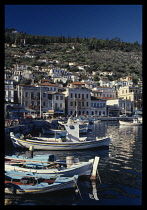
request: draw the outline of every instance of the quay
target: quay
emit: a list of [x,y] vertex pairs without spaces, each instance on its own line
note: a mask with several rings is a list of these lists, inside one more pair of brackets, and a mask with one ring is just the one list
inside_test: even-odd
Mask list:
[[[43,119],[39,119],[41,120],[30,120],[23,122],[17,122],[17,125],[14,121],[15,124],[8,124],[7,126],[5,121],[5,134],[9,134],[10,132],[14,132],[14,133],[18,132],[23,134],[27,134],[27,133],[31,132],[36,129],[40,129],[41,131],[42,127],[43,127],[48,125],[48,121]],[[95,120],[108,121],[116,121],[123,120],[130,121],[134,119],[134,117],[95,117],[94,116]]]
[[130,121],[136,118],[137,117],[94,117],[95,119],[103,121],[116,121],[123,120]]

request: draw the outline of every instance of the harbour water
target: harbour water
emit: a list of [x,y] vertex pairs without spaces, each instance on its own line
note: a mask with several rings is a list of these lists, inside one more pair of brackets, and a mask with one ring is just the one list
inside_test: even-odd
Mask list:
[[[80,191],[80,194],[72,190],[65,190],[60,192],[54,192],[42,195],[36,196],[22,196],[18,197],[12,196],[5,196],[5,201],[9,202],[13,205],[141,205],[142,203],[142,126],[119,126],[119,123],[115,121],[102,121],[95,124],[95,132],[91,133],[99,137],[102,137],[106,135],[111,135],[111,140],[109,149],[97,149],[73,151],[34,151],[34,155],[37,154],[45,154],[50,153],[55,155],[59,158],[64,160],[66,156],[73,156],[77,157],[81,161],[87,161],[92,158],[96,156],[100,157],[98,168],[99,177],[93,183],[89,180],[78,180],[78,187]],[[18,151],[14,149],[6,151],[6,155],[10,155],[14,154],[28,156],[29,151]]]

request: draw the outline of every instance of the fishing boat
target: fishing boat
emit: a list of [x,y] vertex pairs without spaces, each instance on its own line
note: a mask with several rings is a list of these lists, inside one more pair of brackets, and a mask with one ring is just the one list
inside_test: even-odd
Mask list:
[[[41,157],[42,155],[38,156],[37,155],[32,158],[24,158],[19,156],[19,157],[13,155],[12,157],[10,156],[6,156],[5,159],[5,170],[10,171],[14,171],[14,170],[19,172],[21,171],[26,172],[30,172],[39,174],[43,175],[48,174],[58,174],[62,176],[66,176],[71,177],[75,175],[76,174],[79,176],[89,176],[89,177],[93,176],[94,170],[95,171],[97,171],[97,169],[99,161],[99,157],[96,156],[94,159],[89,159],[89,161],[85,162],[80,162],[78,158],[76,158],[73,156],[67,156],[65,161],[56,160],[56,156],[55,158],[54,155],[43,155],[44,157]],[[97,174],[94,174],[95,178]]]
[[88,149],[100,147],[109,147],[110,139],[108,136],[100,138],[96,137],[92,138],[93,137],[79,137],[79,124],[77,123],[71,123],[73,124],[68,123],[64,125],[66,130],[66,139],[64,140],[61,139],[63,138],[55,139],[57,138],[38,137],[32,137],[30,134],[29,138],[27,137],[26,139],[23,135],[17,134],[15,136],[13,132],[10,132],[10,137],[12,142],[15,147],[28,148],[33,145],[35,149],[42,150],[75,150]]
[[56,135],[57,134],[61,136],[66,136],[66,131],[62,130],[49,128],[45,127],[42,127],[42,133],[45,134],[49,134]]
[[128,122],[119,120],[119,124],[121,125],[128,126],[138,126],[142,125],[142,122],[137,119],[133,119],[133,121],[132,122]]
[[30,173],[31,172],[27,173],[14,171],[6,171],[5,174],[5,193],[8,194],[12,194],[16,195],[17,194],[35,194],[46,193],[54,191],[61,190],[68,188],[75,188],[77,185],[78,175],[74,175],[73,177],[61,177],[58,175],[54,176],[44,175],[42,176]]

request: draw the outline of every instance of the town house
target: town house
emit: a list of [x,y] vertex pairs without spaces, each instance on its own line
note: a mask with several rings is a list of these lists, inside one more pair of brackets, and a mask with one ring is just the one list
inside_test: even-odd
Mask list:
[[[27,108],[35,110],[39,112],[40,112],[40,102],[41,104],[42,112],[44,107],[47,111],[48,109],[48,88],[46,87],[37,87],[33,85],[27,85],[21,84],[19,85],[18,86],[18,99],[19,103]],[[40,97],[41,95],[41,99]]]
[[132,103],[132,108],[133,112],[135,110],[141,110],[142,108],[142,96],[141,89],[139,87],[127,86],[123,86],[125,87],[120,87],[118,91],[118,97],[121,97],[125,99],[129,99]]
[[116,94],[117,94],[115,89],[113,88],[107,87],[103,87],[99,86],[94,88],[93,87],[91,94],[91,95],[95,97],[108,98],[116,98]]
[[73,88],[67,88],[66,92],[65,90],[66,104],[66,113],[68,116],[75,115],[91,115],[91,97],[90,92],[92,91],[84,87],[78,87],[80,88],[74,87],[76,88],[71,87]]
[[16,98],[17,91],[15,87],[14,86],[14,81],[9,79],[5,79],[5,101],[10,102],[17,102],[17,96]]
[[121,114],[131,115],[131,101],[126,99],[120,98],[115,98],[111,99],[107,99],[106,102],[107,108],[107,112],[108,116],[119,116]]
[[106,116],[107,114],[106,104],[106,100],[105,99],[101,99],[97,97],[91,96],[91,115],[94,116]]

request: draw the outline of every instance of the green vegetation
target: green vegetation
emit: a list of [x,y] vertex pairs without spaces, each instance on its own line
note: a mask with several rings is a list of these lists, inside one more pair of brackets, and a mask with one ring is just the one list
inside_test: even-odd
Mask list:
[[[86,75],[82,75],[86,78],[87,75],[92,74],[93,71],[104,72],[112,72],[114,73],[113,77],[107,76],[109,80],[115,80],[123,76],[131,75],[136,83],[138,78],[142,78],[142,46],[137,41],[133,43],[129,43],[121,41],[120,39],[116,37],[110,40],[107,37],[105,40],[94,38],[96,37],[88,38],[81,38],[77,37],[75,38],[60,36],[61,37],[45,36],[29,35],[23,32],[18,33],[12,33],[16,29],[5,29],[5,43],[12,44],[16,43],[17,47],[15,48],[9,47],[5,49],[5,65],[9,68],[15,63],[25,63],[31,66],[39,66],[44,67],[49,64],[42,62],[38,62],[38,59],[58,60],[60,64],[56,63],[51,64],[56,67],[62,67],[66,68],[70,71],[76,72],[79,71],[76,66],[71,68],[69,66],[69,62],[75,62],[79,65],[88,65],[85,67]],[[27,52],[36,56],[35,58],[28,58],[21,56]],[[26,39],[26,46],[22,46],[22,39]],[[98,81],[99,79],[99,75],[96,75],[95,80]],[[20,57],[14,57],[14,55],[20,55]],[[46,53],[47,50],[50,53]]]

